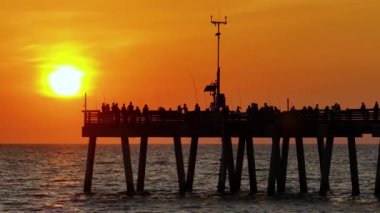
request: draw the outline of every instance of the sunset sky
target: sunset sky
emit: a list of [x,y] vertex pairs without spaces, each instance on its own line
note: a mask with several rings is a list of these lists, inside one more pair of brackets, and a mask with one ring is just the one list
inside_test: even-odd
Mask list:
[[[126,103],[130,101],[138,105],[146,103],[154,110],[160,105],[174,108],[179,104],[187,103],[191,108],[197,101],[203,109],[212,101],[209,95],[203,93],[204,86],[216,78],[216,29],[210,22],[210,14],[219,19],[228,16],[228,25],[222,26],[221,45],[222,92],[226,94],[228,105],[234,109],[240,104],[244,110],[250,102],[262,103],[267,102],[285,109],[287,97],[295,107],[319,104],[323,106],[339,102],[343,108],[358,108],[363,100],[370,106],[380,99],[380,0],[321,0],[317,1],[295,0],[242,0],[232,1],[212,0],[208,1],[142,0],[137,1],[119,0],[67,0],[63,1],[41,0],[0,0],[0,143],[75,143],[86,141],[81,136],[83,97],[87,91],[89,108],[98,108],[102,102],[113,102]],[[83,71],[82,87],[76,96],[62,97],[54,93],[50,87],[48,76],[60,67]]]

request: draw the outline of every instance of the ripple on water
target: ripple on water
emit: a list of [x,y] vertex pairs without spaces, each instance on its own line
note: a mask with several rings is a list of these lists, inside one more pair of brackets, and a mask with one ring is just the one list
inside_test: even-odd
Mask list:
[[[266,192],[270,152],[270,145],[255,145],[256,169],[259,194],[249,196],[249,183],[246,160],[243,165],[242,188],[240,194],[220,196],[216,192],[218,178],[220,149],[219,145],[199,145],[193,194],[179,195],[173,145],[149,145],[146,172],[145,188],[148,193],[132,197],[128,197],[125,192],[126,186],[121,154],[119,145],[98,145],[94,169],[93,190],[94,194],[86,195],[82,193],[87,147],[83,145],[49,145],[1,146],[0,153],[0,211],[51,211],[55,212],[68,211],[92,211],[165,212],[219,212],[228,211],[247,212],[258,211],[277,212],[288,211],[292,212],[325,211],[361,211],[372,212],[379,211],[379,201],[373,196],[374,180],[376,174],[377,146],[365,145],[358,145],[358,158],[359,174],[362,196],[350,197],[351,187],[347,151],[347,145],[334,145],[334,153],[332,161],[330,183],[332,191],[325,197],[318,196],[320,174],[318,156],[315,144],[305,146],[305,156],[309,190],[309,194],[303,195],[299,194],[298,172],[295,147],[291,144],[289,152],[289,163],[287,175],[287,193],[281,196],[267,197]],[[131,149],[134,180],[137,174],[139,147],[132,144]],[[187,165],[187,160],[189,145],[183,145],[185,165]],[[18,153],[24,153],[21,157]]]

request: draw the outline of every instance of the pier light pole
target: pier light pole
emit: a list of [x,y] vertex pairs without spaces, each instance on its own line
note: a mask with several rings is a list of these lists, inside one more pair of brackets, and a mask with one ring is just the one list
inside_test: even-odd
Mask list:
[[224,21],[217,21],[213,19],[213,16],[211,16],[211,23],[217,27],[217,33],[215,34],[217,38],[217,78],[215,83],[211,83],[210,85],[207,85],[204,91],[206,92],[210,92],[213,97],[213,101],[212,105],[214,108],[214,110],[218,110],[220,108],[225,106],[225,95],[220,93],[220,86],[221,82],[220,77],[220,36],[221,34],[220,29],[220,25],[226,25],[227,23],[227,18],[225,15]]
[[218,98],[220,95],[220,36],[221,34],[220,29],[220,25],[222,24],[226,25],[227,23],[227,18],[225,15],[225,20],[223,21],[217,21],[213,20],[213,16],[211,16],[211,23],[216,26],[217,26],[217,33],[215,34],[217,38],[217,73],[216,90],[216,94]]

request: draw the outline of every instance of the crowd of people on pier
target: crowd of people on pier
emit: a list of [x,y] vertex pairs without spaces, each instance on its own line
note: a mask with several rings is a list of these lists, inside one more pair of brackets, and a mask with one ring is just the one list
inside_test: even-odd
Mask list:
[[[186,104],[180,105],[174,110],[171,108],[166,109],[163,107],[159,107],[158,110],[150,110],[146,103],[141,110],[139,106],[135,106],[130,101],[128,105],[124,104],[120,107],[118,103],[107,104],[103,103],[101,107],[100,120],[106,123],[127,123],[144,122],[152,120],[152,119],[164,121],[169,120],[181,120],[191,112],[193,116],[199,113],[210,113],[220,112],[223,116],[227,115],[234,119],[241,119],[244,117],[248,119],[252,119],[259,115],[274,116],[284,113],[280,109],[265,102],[261,107],[256,103],[252,103],[247,107],[245,112],[242,112],[240,106],[237,107],[235,111],[230,110],[228,106],[214,110],[208,108],[202,111],[198,103],[190,110]],[[334,120],[345,119],[349,120],[353,117],[352,112],[355,111],[356,115],[360,110],[361,119],[366,120],[370,119],[377,120],[379,119],[379,105],[377,101],[373,108],[367,108],[363,101],[360,108],[356,110],[342,110],[340,104],[336,103],[330,107],[330,106],[320,109],[318,103],[315,107],[309,106],[305,106],[300,109],[297,109],[293,106],[285,112],[296,114],[300,116],[325,120]]]

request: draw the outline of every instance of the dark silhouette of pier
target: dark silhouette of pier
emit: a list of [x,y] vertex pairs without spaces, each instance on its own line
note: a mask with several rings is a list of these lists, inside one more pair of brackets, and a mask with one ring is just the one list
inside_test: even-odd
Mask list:
[[[152,137],[162,137],[173,138],[179,189],[180,193],[191,192],[193,189],[198,143],[199,138],[220,138],[222,149],[220,160],[220,166],[217,191],[221,193],[225,191],[226,180],[227,176],[231,192],[236,192],[240,190],[240,186],[245,150],[247,155],[250,190],[251,194],[257,192],[254,146],[253,141],[257,138],[272,138],[272,146],[268,176],[267,195],[285,192],[287,172],[289,143],[290,138],[295,138],[299,178],[300,193],[304,193],[308,191],[303,138],[315,138],[319,155],[320,169],[320,194],[325,196],[329,189],[329,179],[331,159],[333,152],[334,138],[343,137],[347,138],[352,187],[352,195],[360,195],[359,175],[357,163],[356,140],[364,134],[370,134],[374,137],[380,137],[380,125],[379,110],[375,106],[375,109],[364,109],[330,110],[308,109],[281,112],[277,110],[251,110],[247,112],[211,111],[202,111],[198,109],[186,112],[172,111],[147,111],[137,114],[126,114],[122,112],[104,112],[97,110],[85,110],[82,132],[83,137],[89,137],[87,164],[84,187],[84,192],[90,193],[92,180],[96,143],[97,137],[120,137],[121,139],[127,189],[128,195],[132,195],[136,192],[131,163],[129,137],[141,137],[137,182],[137,192],[144,192],[144,184],[148,139]],[[186,174],[183,159],[181,138],[190,136],[191,140],[188,168]],[[374,193],[380,196],[380,153],[379,151]],[[238,138],[238,146],[236,154],[236,163],[234,159],[234,151],[232,147],[232,138]]]
[[[303,141],[304,138],[315,138],[319,154],[320,170],[320,194],[325,196],[329,188],[329,181],[330,167],[334,141],[336,137],[347,137],[352,187],[352,194],[357,196],[360,192],[356,150],[356,138],[362,137],[363,134],[370,134],[374,137],[380,137],[379,107],[376,101],[374,109],[367,110],[363,102],[360,109],[351,109],[341,110],[339,104],[335,104],[331,109],[327,107],[322,110],[310,107],[297,110],[282,112],[275,107],[271,107],[265,104],[260,110],[256,104],[251,105],[246,112],[235,111],[231,112],[226,104],[226,97],[221,91],[220,42],[220,27],[227,24],[227,16],[221,21],[215,21],[211,15],[211,23],[217,27],[217,71],[216,80],[205,87],[204,92],[210,92],[213,99],[209,110],[201,111],[198,105],[194,111],[188,111],[186,106],[179,106],[177,111],[166,111],[162,108],[157,111],[149,111],[146,105],[141,112],[139,108],[134,110],[131,102],[127,108],[124,104],[121,111],[116,103],[112,105],[112,109],[107,105],[102,105],[102,111],[84,109],[84,125],[82,131],[83,137],[89,137],[87,164],[84,187],[85,193],[90,193],[91,189],[96,143],[97,137],[121,137],[127,189],[128,195],[133,195],[135,191],[131,161],[129,141],[130,137],[141,137],[137,184],[137,192],[144,192],[144,183],[147,153],[148,137],[162,137],[173,138],[178,179],[179,193],[192,192],[195,172],[198,142],[199,138],[205,137],[212,138],[221,138],[221,147],[220,166],[217,191],[223,193],[225,189],[227,175],[231,193],[240,191],[240,186],[245,150],[247,155],[250,189],[250,193],[257,193],[257,187],[254,148],[253,144],[254,138],[272,138],[272,146],[268,176],[267,194],[272,196],[275,192],[284,193],[286,186],[289,144],[290,138],[295,138],[296,145],[300,192],[305,194],[308,190]],[[183,159],[181,137],[191,137],[191,142],[187,173],[185,171]],[[375,186],[375,194],[380,196],[380,145]],[[239,138],[235,164],[232,143],[232,138]]]

